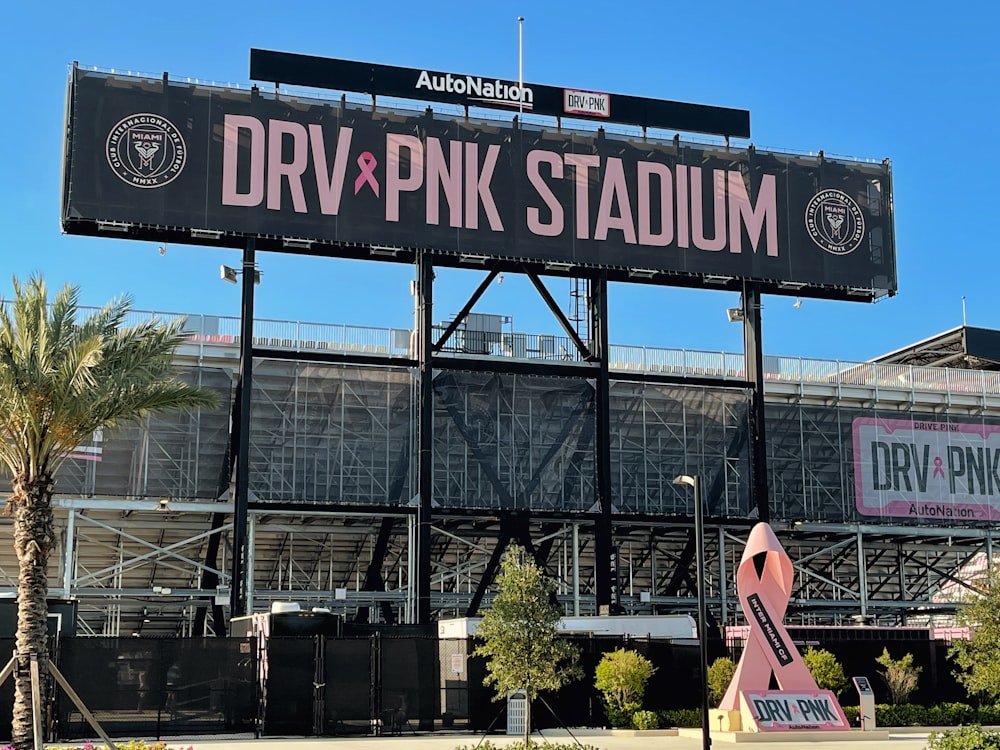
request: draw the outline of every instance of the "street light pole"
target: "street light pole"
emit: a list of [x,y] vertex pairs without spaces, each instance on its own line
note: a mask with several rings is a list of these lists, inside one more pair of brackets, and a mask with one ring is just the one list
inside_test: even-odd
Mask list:
[[696,549],[696,577],[698,624],[698,634],[700,658],[702,732],[702,750],[711,750],[711,741],[709,723],[708,669],[707,656],[707,611],[705,591],[705,550],[703,520],[703,510],[700,480],[699,476],[681,475],[674,478],[673,483],[688,485],[693,488],[694,502],[694,525]]

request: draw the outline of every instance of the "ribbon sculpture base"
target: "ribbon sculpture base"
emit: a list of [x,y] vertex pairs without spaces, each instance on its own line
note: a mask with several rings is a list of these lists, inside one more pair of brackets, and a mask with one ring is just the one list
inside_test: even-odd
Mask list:
[[741,714],[742,730],[760,732],[794,730],[849,730],[851,726],[831,690],[818,690],[811,692],[773,691],[741,691]]
[[[724,731],[776,731],[797,729],[849,730],[850,726],[832,691],[820,691],[782,623],[792,590],[793,565],[768,524],[759,522],[751,531],[737,573],[737,592],[750,628],[745,647],[731,683],[717,711],[713,713],[712,723]],[[781,689],[771,690],[772,679]]]

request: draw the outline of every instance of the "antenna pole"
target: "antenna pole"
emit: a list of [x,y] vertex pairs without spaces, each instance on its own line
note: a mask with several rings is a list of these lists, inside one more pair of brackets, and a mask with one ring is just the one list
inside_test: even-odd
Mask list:
[[518,23],[518,77],[519,99],[519,121],[523,111],[523,27],[524,17],[520,15],[517,19]]

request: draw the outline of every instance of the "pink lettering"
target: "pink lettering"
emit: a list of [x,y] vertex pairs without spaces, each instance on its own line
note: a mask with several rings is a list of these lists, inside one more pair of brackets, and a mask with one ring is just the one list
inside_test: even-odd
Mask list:
[[742,173],[731,170],[728,175],[730,242],[730,253],[742,253],[742,238],[741,225],[746,227],[752,250],[756,254],[760,240],[762,228],[766,235],[766,255],[770,257],[778,257],[776,195],[775,176],[770,174],[763,175],[759,186],[756,205],[752,207]]
[[691,167],[691,198],[692,220],[692,237],[695,247],[702,250],[716,252],[724,249],[727,240],[726,231],[726,173],[722,170],[713,170],[713,184],[714,234],[712,239],[706,239],[704,233],[702,183],[702,169],[698,167]]
[[563,176],[563,163],[559,155],[551,152],[540,150],[532,150],[527,154],[526,167],[529,181],[536,190],[550,212],[551,220],[547,223],[542,222],[539,208],[533,206],[527,207],[526,220],[528,229],[533,233],[540,236],[555,237],[562,233],[564,226],[564,213],[561,204],[540,175],[539,166],[544,163],[550,166],[551,177],[561,179]]
[[[257,206],[262,202],[264,194],[264,163],[265,131],[262,123],[252,116],[234,115],[226,114],[224,120],[222,194],[222,204],[236,206]],[[248,132],[249,142],[249,189],[247,193],[238,193],[238,167],[240,130]]]
[[[637,165],[638,186],[638,240],[640,245],[657,246],[667,246],[673,241],[673,186],[669,168],[664,164],[640,161]],[[659,184],[660,204],[659,208],[660,230],[658,234],[653,232],[651,226],[652,217],[650,200],[652,187],[652,179],[655,175]]]
[[566,154],[564,158],[566,164],[574,168],[576,191],[576,238],[581,239],[589,239],[589,169],[599,167],[600,159],[598,155],[572,154]]
[[[622,160],[615,157],[611,157],[606,160],[604,177],[598,211],[594,239],[600,241],[606,240],[609,229],[617,229],[623,232],[625,243],[636,244],[636,234],[632,219],[632,213]],[[616,203],[618,208],[618,216],[613,215],[612,210]]]
[[[281,181],[283,176],[287,179],[294,210],[298,213],[307,213],[307,208],[301,178],[307,164],[308,148],[308,138],[306,128],[298,123],[271,119],[269,123],[267,186],[267,208],[273,210],[281,210]],[[285,135],[292,136],[292,162],[282,162]]]
[[[400,193],[417,191],[423,183],[423,146],[417,137],[408,135],[386,134],[386,221],[399,222]],[[401,174],[403,170],[403,158],[402,153],[405,148],[407,155],[408,176],[404,178]]]
[[321,213],[325,215],[338,215],[353,131],[350,127],[341,128],[338,133],[337,146],[333,164],[332,173],[328,172],[323,130],[319,124],[312,124],[308,126]]
[[444,193],[449,209],[449,227],[462,227],[462,142],[452,140],[449,145],[449,159],[446,161],[439,138],[427,138],[426,166],[427,174],[426,181],[427,187],[426,223],[432,225],[439,225],[440,197],[439,187]]
[[478,229],[479,225],[478,218],[480,201],[492,231],[503,231],[503,226],[490,189],[490,183],[499,158],[500,148],[497,144],[488,145],[482,171],[477,174],[478,164],[478,143],[466,143],[466,229]]
[[689,202],[688,179],[688,167],[681,165],[677,165],[675,174],[676,184],[677,218],[676,226],[677,234],[677,247],[682,248],[690,247],[689,238]]

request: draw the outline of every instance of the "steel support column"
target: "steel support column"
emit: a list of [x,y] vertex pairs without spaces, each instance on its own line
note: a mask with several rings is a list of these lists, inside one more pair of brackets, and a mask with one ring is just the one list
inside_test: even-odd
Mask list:
[[573,616],[580,616],[580,554],[579,523],[574,522],[572,526],[572,545],[573,553],[572,557],[573,571],[572,577],[573,593]]
[[858,582],[860,606],[860,614],[862,618],[868,618],[868,586],[866,556],[862,531],[858,531],[856,535],[857,564],[858,568]]
[[63,553],[63,597],[69,599],[72,595],[73,567],[75,540],[75,522],[76,510],[70,509],[67,516],[67,522]]
[[432,356],[433,334],[433,288],[434,272],[432,259],[429,254],[420,251],[417,261],[417,298],[418,348],[417,355],[419,375],[418,470],[419,501],[416,540],[416,623],[425,625],[431,622],[431,560],[433,441],[433,379]]
[[246,581],[247,533],[249,486],[249,466],[253,354],[254,293],[256,275],[255,238],[249,237],[244,248],[242,266],[242,289],[240,345],[240,397],[238,450],[236,461],[231,572],[231,617],[246,615],[247,591]]
[[608,279],[606,271],[601,271],[594,281],[591,300],[591,329],[594,333],[592,350],[598,361],[598,368],[596,372],[595,445],[596,487],[599,508],[595,526],[595,603],[598,614],[615,614],[620,600],[617,585],[616,557],[613,542],[611,474],[609,346],[608,323]]
[[766,451],[764,384],[762,337],[761,295],[759,287],[746,283],[742,295],[745,367],[747,380],[752,384],[751,405],[749,422],[750,432],[750,450],[752,485],[751,507],[756,508],[758,521],[770,522],[767,458]]
[[722,632],[725,632],[725,627],[728,623],[729,615],[727,568],[726,563],[726,550],[725,529],[721,525],[718,530],[719,566],[719,585],[720,607],[720,621]]

